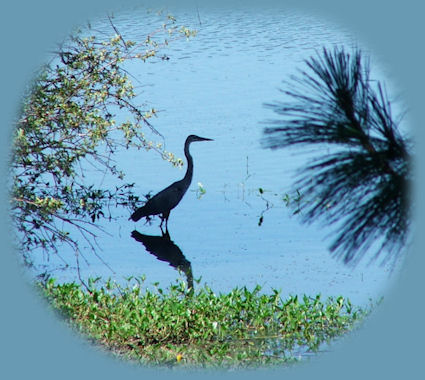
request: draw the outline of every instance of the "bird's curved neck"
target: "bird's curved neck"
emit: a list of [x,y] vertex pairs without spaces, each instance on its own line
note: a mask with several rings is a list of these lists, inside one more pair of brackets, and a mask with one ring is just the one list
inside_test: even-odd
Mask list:
[[190,143],[186,143],[184,147],[184,153],[186,157],[187,161],[187,170],[184,179],[190,182],[191,182],[193,174],[193,160],[191,154],[190,156],[189,147]]

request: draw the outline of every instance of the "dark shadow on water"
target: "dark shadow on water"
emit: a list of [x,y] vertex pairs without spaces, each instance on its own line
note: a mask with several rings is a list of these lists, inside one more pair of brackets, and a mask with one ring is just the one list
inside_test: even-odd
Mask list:
[[161,236],[155,236],[142,234],[135,230],[130,234],[135,240],[143,244],[147,251],[151,254],[155,256],[158,260],[168,262],[169,265],[185,273],[188,286],[189,289],[193,289],[193,275],[190,261],[187,260],[178,246],[172,241],[168,232],[166,232]]

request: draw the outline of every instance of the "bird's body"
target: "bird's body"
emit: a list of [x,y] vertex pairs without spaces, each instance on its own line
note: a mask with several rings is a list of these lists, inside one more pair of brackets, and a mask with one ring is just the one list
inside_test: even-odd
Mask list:
[[176,207],[183,197],[189,187],[192,180],[193,172],[193,160],[189,152],[189,144],[196,141],[211,141],[211,139],[201,137],[194,135],[189,135],[185,141],[184,152],[187,159],[187,170],[183,179],[175,182],[155,195],[147,201],[145,205],[136,210],[131,216],[130,219],[134,221],[138,221],[143,217],[147,217],[155,215],[161,215],[161,227],[164,220],[166,221],[166,227],[167,229],[168,218],[171,210]]
[[148,200],[144,206],[139,208],[132,214],[131,219],[134,221],[138,221],[143,217],[157,215],[161,214],[165,216],[168,213],[178,204],[183,197],[187,189],[184,185],[183,180],[175,182],[171,185],[164,189],[154,196]]

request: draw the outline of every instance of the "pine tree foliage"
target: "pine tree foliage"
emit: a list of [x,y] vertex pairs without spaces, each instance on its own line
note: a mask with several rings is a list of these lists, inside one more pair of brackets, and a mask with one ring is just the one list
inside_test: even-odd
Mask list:
[[303,222],[312,222],[319,219],[335,228],[336,237],[330,247],[331,252],[346,263],[356,264],[370,249],[374,260],[384,252],[384,261],[400,256],[408,237],[409,223],[410,141],[399,131],[401,120],[395,121],[392,115],[390,103],[383,86],[370,78],[369,63],[364,60],[359,49],[350,55],[343,48],[325,49],[307,61],[308,71],[301,71],[301,76],[293,76],[287,90],[282,91],[290,100],[285,102],[266,105],[280,115],[279,119],[270,121],[264,131],[263,146],[274,149],[298,146],[319,148],[319,153],[300,172],[295,186],[304,195]]

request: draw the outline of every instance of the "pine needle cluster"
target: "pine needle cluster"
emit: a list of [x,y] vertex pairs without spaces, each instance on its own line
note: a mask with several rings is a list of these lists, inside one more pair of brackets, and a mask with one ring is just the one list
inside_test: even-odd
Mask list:
[[319,147],[319,153],[300,172],[295,186],[304,195],[303,222],[312,222],[319,219],[334,227],[336,235],[330,247],[331,252],[346,263],[356,264],[369,250],[373,250],[372,259],[376,259],[385,251],[385,259],[399,257],[408,239],[409,222],[410,142],[400,131],[401,118],[396,121],[391,114],[391,105],[383,85],[370,79],[369,61],[364,60],[359,49],[350,54],[337,47],[332,50],[324,48],[322,52],[306,61],[308,71],[302,71],[300,76],[294,76],[287,89],[282,91],[289,100],[285,102],[265,105],[281,116],[278,120],[270,121],[264,131],[263,145],[268,148],[286,148],[290,146]]

